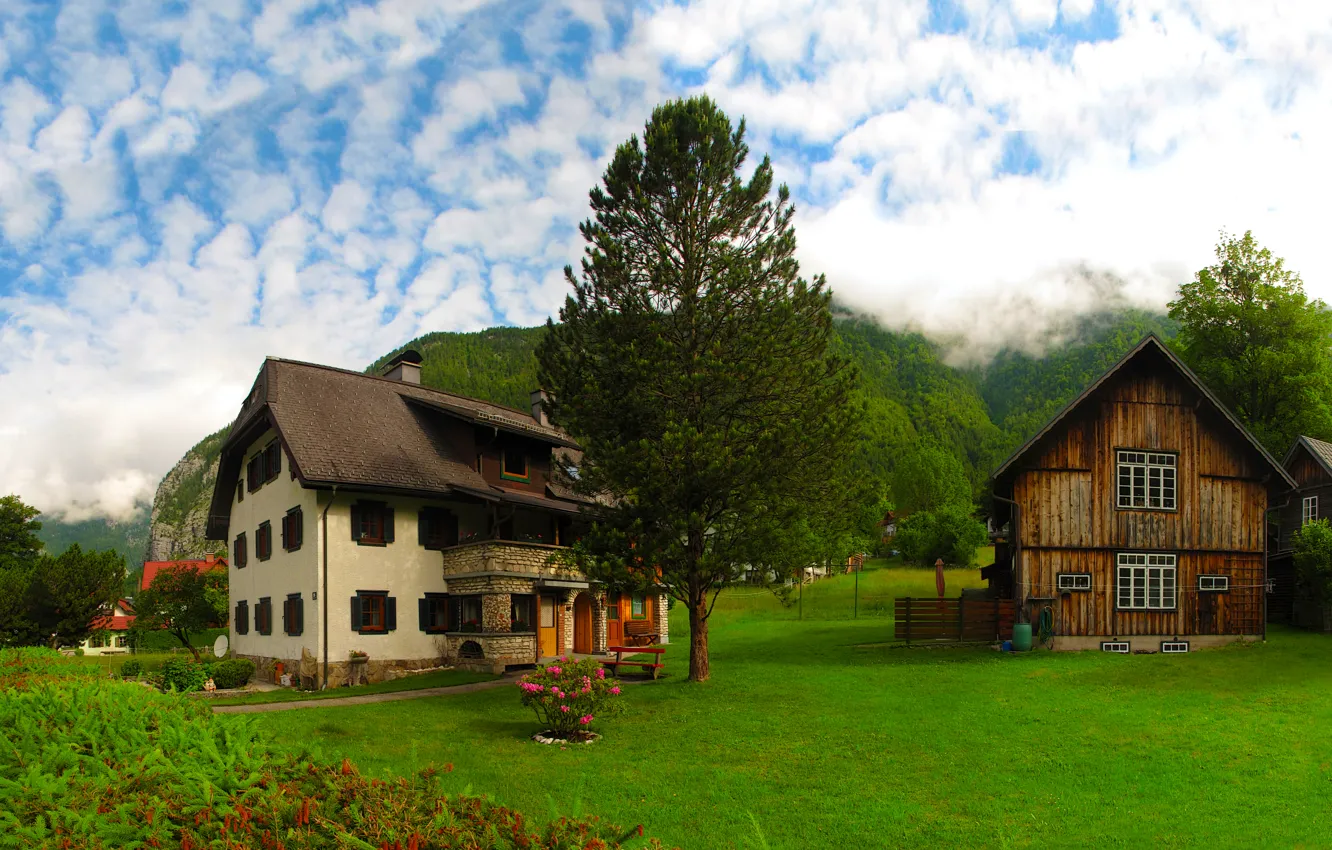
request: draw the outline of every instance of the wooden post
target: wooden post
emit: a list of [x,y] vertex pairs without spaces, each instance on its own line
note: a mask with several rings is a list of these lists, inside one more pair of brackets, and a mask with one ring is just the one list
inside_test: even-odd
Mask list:
[[958,619],[958,641],[962,642],[964,635],[964,597],[959,596]]
[[906,607],[906,641],[908,645],[911,641],[911,597],[905,597]]
[[855,573],[855,587],[854,592],[853,615],[853,619],[858,619],[858,580],[860,571],[858,568]]

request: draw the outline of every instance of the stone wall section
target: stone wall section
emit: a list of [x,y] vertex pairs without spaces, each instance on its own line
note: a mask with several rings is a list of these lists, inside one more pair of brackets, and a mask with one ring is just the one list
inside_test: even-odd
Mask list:
[[595,592],[593,596],[593,651],[597,653],[603,653],[607,651],[608,642],[607,621],[607,595],[603,592]]
[[456,546],[442,551],[443,573],[446,580],[452,575],[497,571],[527,573],[534,576],[553,577],[557,576],[581,580],[581,573],[550,563],[551,556],[558,552],[563,551],[564,547],[541,544],[489,540]]
[[[439,656],[416,659],[375,659],[372,655],[366,664],[366,678],[370,684],[397,677],[393,674],[440,667],[443,663]],[[282,662],[286,672],[292,675],[294,684],[299,684],[300,659],[283,658],[238,654],[232,657],[248,659],[256,665],[254,677],[261,681],[276,682],[271,670],[273,662]],[[350,665],[347,659],[335,660],[330,657],[328,687],[341,687],[346,683]],[[318,687],[323,673],[323,665],[321,659],[316,666],[316,687]]]

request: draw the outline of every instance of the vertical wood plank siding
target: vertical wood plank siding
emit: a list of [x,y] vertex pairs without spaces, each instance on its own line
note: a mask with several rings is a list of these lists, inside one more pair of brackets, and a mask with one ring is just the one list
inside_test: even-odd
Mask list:
[[[1082,636],[1253,634],[1262,632],[1265,526],[1268,491],[1265,468],[1255,450],[1209,407],[1201,404],[1198,391],[1171,368],[1152,368],[1151,358],[1141,358],[1126,365],[1034,447],[1013,479],[1013,498],[1021,506],[1022,582],[1018,597],[1053,608],[1056,634]],[[1161,551],[1177,555],[1177,607],[1174,611],[1117,612],[1114,581],[1117,551]],[[1178,453],[1176,511],[1117,509],[1116,450],[1133,449]],[[1091,573],[1092,590],[1061,594],[1056,588],[1057,573]],[[1229,592],[1197,592],[1199,574],[1230,576]]]

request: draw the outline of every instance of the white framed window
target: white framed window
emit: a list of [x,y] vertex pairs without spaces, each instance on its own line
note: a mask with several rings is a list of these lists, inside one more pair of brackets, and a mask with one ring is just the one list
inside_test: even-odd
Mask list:
[[1117,553],[1117,608],[1121,610],[1173,610],[1176,606],[1176,556],[1172,554],[1140,553]]
[[1221,592],[1229,590],[1229,576],[1221,575],[1198,575],[1198,591],[1219,591]]
[[1061,573],[1056,575],[1056,586],[1058,591],[1090,591],[1092,587],[1091,575],[1088,573]]
[[1117,450],[1117,507],[1168,510],[1176,510],[1177,478],[1177,455],[1172,453],[1161,453],[1132,450]]
[[1302,501],[1302,525],[1306,525],[1312,522],[1318,518],[1318,496],[1305,496]]
[[1126,641],[1103,641],[1101,644],[1101,651],[1106,652],[1125,654],[1130,654],[1130,643]]
[[1181,654],[1189,652],[1189,643],[1186,641],[1162,641],[1160,651],[1164,654]]

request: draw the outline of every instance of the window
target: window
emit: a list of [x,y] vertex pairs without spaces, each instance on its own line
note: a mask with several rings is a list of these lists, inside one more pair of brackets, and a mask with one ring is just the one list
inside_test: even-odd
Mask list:
[[454,626],[457,630],[465,632],[482,632],[482,601],[480,596],[464,596],[462,597],[455,597]]
[[533,624],[535,620],[534,613],[535,597],[531,595],[516,595],[511,595],[510,628],[511,632],[529,632],[534,631]]
[[128,647],[128,635],[117,635],[115,638],[115,646],[118,648],[124,648]]
[[282,449],[279,441],[275,440],[267,445],[262,454],[262,481],[265,483],[274,479],[280,474],[281,468]]
[[539,627],[543,629],[552,629],[556,627],[556,601],[552,598],[547,596],[541,598],[539,608]]
[[246,475],[247,489],[252,492],[258,489],[262,484],[262,454],[257,454],[248,461],[246,468]]
[[447,631],[449,622],[448,616],[449,598],[447,594],[439,593],[426,593],[424,597],[418,601],[419,626],[422,631],[430,633],[441,633]]
[[1062,591],[1090,591],[1092,587],[1091,575],[1088,573],[1062,573],[1057,575],[1057,590]]
[[245,489],[244,481],[238,480],[236,487],[236,499],[237,503],[243,502]]
[[646,613],[645,596],[642,594],[633,594],[631,598],[631,619],[646,619]]
[[256,555],[258,559],[262,561],[267,560],[271,557],[272,551],[271,542],[271,523],[266,520],[259,525],[256,531]]
[[1117,480],[1118,486],[1117,507],[1168,510],[1176,510],[1176,477],[1177,455],[1172,453],[1151,453],[1142,451],[1120,450],[1117,454]]
[[1220,592],[1228,591],[1229,587],[1229,576],[1219,575],[1198,575],[1198,590]]
[[303,634],[303,601],[300,593],[289,594],[284,602],[283,611],[283,622],[284,632],[289,635],[296,636]]
[[282,521],[281,530],[283,550],[293,551],[301,548],[303,541],[303,516],[301,507],[295,507],[287,511]]
[[1162,641],[1160,651],[1164,654],[1180,654],[1189,652],[1189,643],[1186,641]]
[[354,630],[362,634],[374,634],[385,633],[396,629],[396,598],[387,595],[387,591],[361,591],[351,598],[351,623]]
[[393,510],[381,502],[370,502],[362,501],[351,505],[351,534],[353,540],[362,545],[385,545],[394,541]]
[[1105,641],[1101,643],[1101,651],[1106,652],[1125,654],[1130,654],[1130,643],[1126,641]]
[[246,535],[244,531],[235,538],[233,546],[233,559],[237,568],[244,568],[247,564],[247,556]]
[[1302,525],[1306,525],[1318,519],[1318,496],[1308,496],[1303,498],[1302,503]]
[[1117,558],[1117,607],[1121,610],[1173,610],[1176,606],[1176,556],[1172,554],[1118,553]]
[[271,597],[264,597],[259,599],[258,603],[255,610],[255,627],[256,631],[263,635],[267,635],[271,634],[272,627],[271,618]]
[[440,508],[428,507],[422,509],[418,515],[418,535],[420,545],[427,549],[441,549],[457,545],[459,537],[457,517],[447,510]]
[[607,594],[607,616],[608,620],[620,620],[620,594]]
[[247,634],[249,630],[249,610],[248,601],[238,601],[235,607],[234,618],[235,630],[237,634]]
[[528,481],[529,475],[527,457],[521,450],[513,449],[504,449],[503,454],[502,478],[511,480]]

